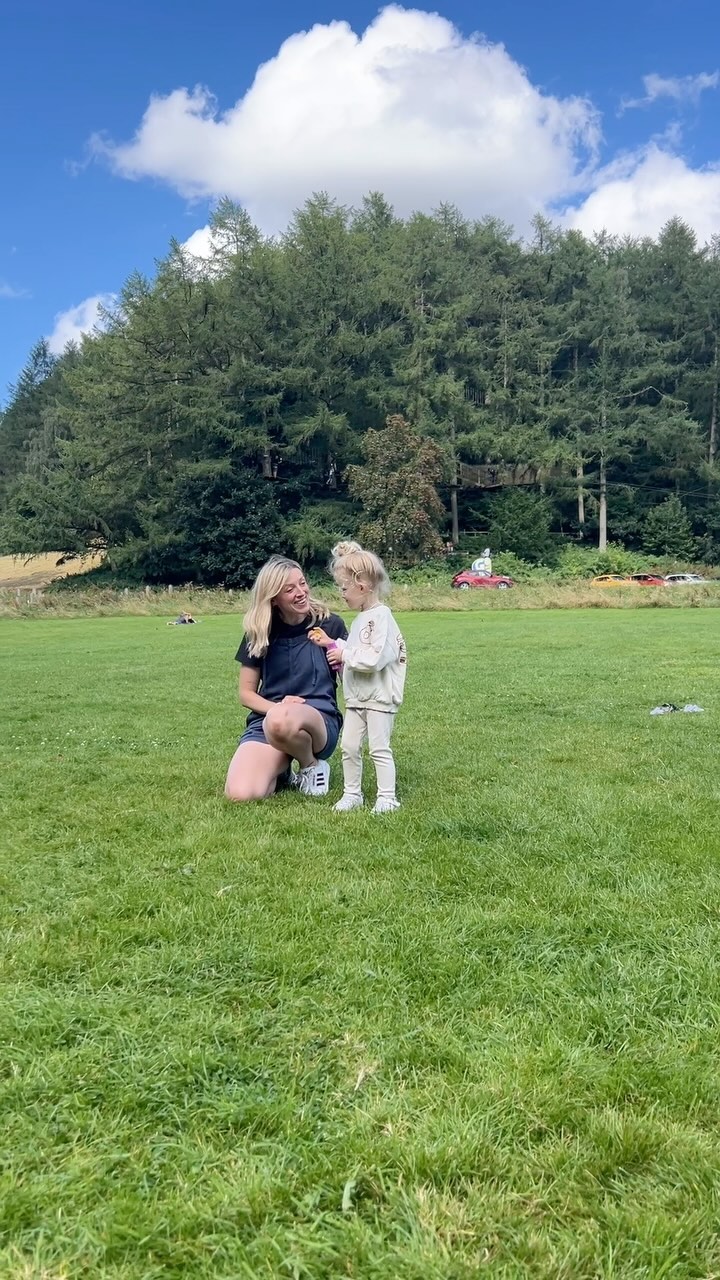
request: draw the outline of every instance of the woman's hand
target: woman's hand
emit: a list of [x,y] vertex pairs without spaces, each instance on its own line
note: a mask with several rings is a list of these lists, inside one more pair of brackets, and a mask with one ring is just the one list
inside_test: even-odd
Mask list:
[[314,627],[307,633],[310,639],[316,646],[328,649],[334,645],[335,641],[325,633],[323,629],[319,627]]
[[281,701],[282,704],[304,704],[306,700],[302,697],[289,695],[284,697]]

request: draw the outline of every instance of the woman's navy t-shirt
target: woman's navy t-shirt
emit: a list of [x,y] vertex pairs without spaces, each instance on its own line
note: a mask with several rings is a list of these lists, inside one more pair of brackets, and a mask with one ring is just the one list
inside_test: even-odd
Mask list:
[[[333,639],[346,639],[348,634],[346,625],[341,617],[331,613],[326,619],[316,622],[310,615],[299,625],[288,625],[274,613],[267,652],[263,657],[251,657],[244,635],[235,658],[243,666],[259,670],[261,674],[258,692],[270,702],[280,702],[286,696],[302,697],[306,703],[327,716],[342,720],[337,703],[337,674],[329,666],[325,651],[308,639],[308,631],[314,625],[318,625]],[[251,712],[247,721],[248,727],[264,719],[263,713]]]

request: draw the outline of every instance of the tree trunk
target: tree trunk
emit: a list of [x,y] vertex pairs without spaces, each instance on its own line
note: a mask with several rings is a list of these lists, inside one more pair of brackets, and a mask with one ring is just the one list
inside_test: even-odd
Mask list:
[[604,451],[601,451],[600,456],[599,504],[599,533],[598,550],[605,551],[607,547],[607,488],[606,463]]
[[[576,469],[577,487],[577,502],[578,522],[581,533],[583,533],[586,518],[585,509],[583,481],[584,477],[584,469],[583,458],[580,448],[579,431],[578,433],[578,452]],[[579,362],[578,344],[575,343],[573,350],[573,382],[577,385]]]
[[714,465],[717,449],[717,429],[719,362],[718,337],[716,333],[715,340],[713,370],[713,383],[709,440],[708,459],[710,466]]
[[601,400],[601,439],[603,443],[600,450],[600,471],[599,482],[600,486],[599,501],[599,534],[598,549],[602,551],[606,550],[607,544],[607,486],[605,444],[607,437],[607,393],[605,385],[603,384]]
[[458,496],[458,469],[456,447],[455,421],[452,417],[450,421],[451,461],[451,477],[450,498],[451,520],[451,540],[454,548],[458,547],[459,539]]
[[451,540],[454,548],[457,548],[459,541],[459,526],[458,511],[457,482],[452,484],[450,501],[451,509]]

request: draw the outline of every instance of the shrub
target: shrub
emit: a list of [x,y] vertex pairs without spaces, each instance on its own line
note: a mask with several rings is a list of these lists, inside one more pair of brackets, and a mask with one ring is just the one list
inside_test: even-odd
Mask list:
[[573,579],[589,578],[599,574],[613,573],[626,574],[648,570],[653,567],[652,562],[642,554],[628,550],[620,544],[610,542],[605,551],[600,551],[596,548],[567,544],[562,547],[557,558],[556,570],[559,577]]
[[662,503],[652,508],[645,517],[642,527],[642,543],[644,551],[663,555],[684,558],[692,558],[697,552],[697,546],[693,536],[691,523],[686,510],[677,495],[672,494]]
[[530,563],[511,551],[502,551],[492,557],[492,568],[493,574],[506,575],[511,577],[518,582],[543,580],[551,577],[551,571],[545,566]]

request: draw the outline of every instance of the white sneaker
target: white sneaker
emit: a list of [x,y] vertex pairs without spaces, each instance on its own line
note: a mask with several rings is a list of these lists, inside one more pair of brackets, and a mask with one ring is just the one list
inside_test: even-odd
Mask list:
[[333,807],[333,812],[348,812],[358,808],[363,807],[363,798],[359,795],[347,794],[346,792],[341,798]]
[[378,797],[372,811],[374,815],[397,811],[400,807],[400,802],[395,798],[391,798]]
[[309,796],[325,796],[329,790],[330,768],[328,763],[324,761],[319,761],[306,768],[298,770],[297,777],[297,785],[302,794]]

